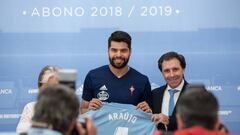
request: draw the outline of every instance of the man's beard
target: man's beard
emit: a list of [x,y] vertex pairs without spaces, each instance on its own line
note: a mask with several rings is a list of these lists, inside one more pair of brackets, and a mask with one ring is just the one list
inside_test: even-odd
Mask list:
[[[129,59],[129,57],[125,59],[126,58],[118,57],[119,58],[116,57],[111,59],[109,56],[109,58],[110,64],[115,68],[120,69],[124,68],[128,63]],[[115,64],[114,61],[115,59],[119,59],[123,60],[123,63],[120,65]]]

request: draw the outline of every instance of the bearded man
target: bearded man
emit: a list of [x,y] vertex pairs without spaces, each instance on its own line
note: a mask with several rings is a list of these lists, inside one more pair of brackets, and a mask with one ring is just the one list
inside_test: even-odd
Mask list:
[[92,70],[88,73],[85,79],[84,84],[82,97],[83,101],[81,104],[81,113],[86,112],[91,109],[96,109],[100,108],[103,104],[103,102],[112,102],[126,104],[130,104],[134,105],[142,110],[146,112],[152,112],[151,107],[151,88],[148,77],[140,73],[128,65],[129,57],[130,59],[132,49],[131,48],[131,36],[127,32],[121,31],[116,31],[111,34],[108,40],[108,54],[110,63],[108,64]]

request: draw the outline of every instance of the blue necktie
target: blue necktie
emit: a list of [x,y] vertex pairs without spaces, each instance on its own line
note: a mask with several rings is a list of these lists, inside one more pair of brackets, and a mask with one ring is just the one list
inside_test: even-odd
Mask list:
[[168,91],[170,95],[169,104],[169,109],[168,107],[169,110],[169,114],[168,112],[169,116],[171,116],[174,108],[174,95],[177,91],[178,93],[178,90],[172,89],[168,90]]

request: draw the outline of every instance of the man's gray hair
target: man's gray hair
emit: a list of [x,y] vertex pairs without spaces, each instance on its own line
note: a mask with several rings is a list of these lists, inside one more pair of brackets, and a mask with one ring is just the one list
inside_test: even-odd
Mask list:
[[50,127],[54,130],[64,133],[68,131],[73,121],[78,117],[79,111],[79,101],[73,90],[71,88],[61,85],[57,85],[55,86],[51,86],[44,89],[43,90],[39,95],[37,99],[37,102],[34,109],[35,112],[33,118],[32,117],[33,122],[45,123],[49,127]]
[[185,128],[189,128],[193,126],[200,126],[207,129],[212,130],[218,119],[218,111],[219,107],[218,102],[216,98],[212,93],[207,91],[204,86],[189,86],[179,99],[179,101],[177,107],[177,112],[180,116],[185,124]]

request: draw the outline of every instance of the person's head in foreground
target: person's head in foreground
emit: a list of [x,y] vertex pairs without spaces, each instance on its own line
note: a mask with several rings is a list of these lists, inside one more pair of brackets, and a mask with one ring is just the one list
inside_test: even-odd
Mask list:
[[[44,89],[38,96],[37,102],[35,106],[35,111],[34,115],[32,119],[33,123],[28,133],[30,135],[35,133],[41,130],[43,134],[44,132],[44,128],[46,132],[57,132],[64,135],[69,135],[74,127],[76,127],[77,131],[82,132],[81,130],[84,130],[81,126],[81,125],[77,120],[79,113],[79,100],[72,89],[63,85],[53,85],[55,86],[51,86],[44,88]],[[89,121],[88,123],[89,120],[86,121],[87,126],[89,126]],[[86,131],[80,134],[86,133]]]
[[191,86],[187,89],[190,89],[180,97],[179,102],[177,108],[177,115],[178,129],[190,128],[191,127],[195,126],[199,126],[209,130],[214,130],[216,127],[218,123],[218,111],[219,107],[218,102],[216,98],[212,93],[207,91],[204,87],[205,86],[201,86],[191,87]]

